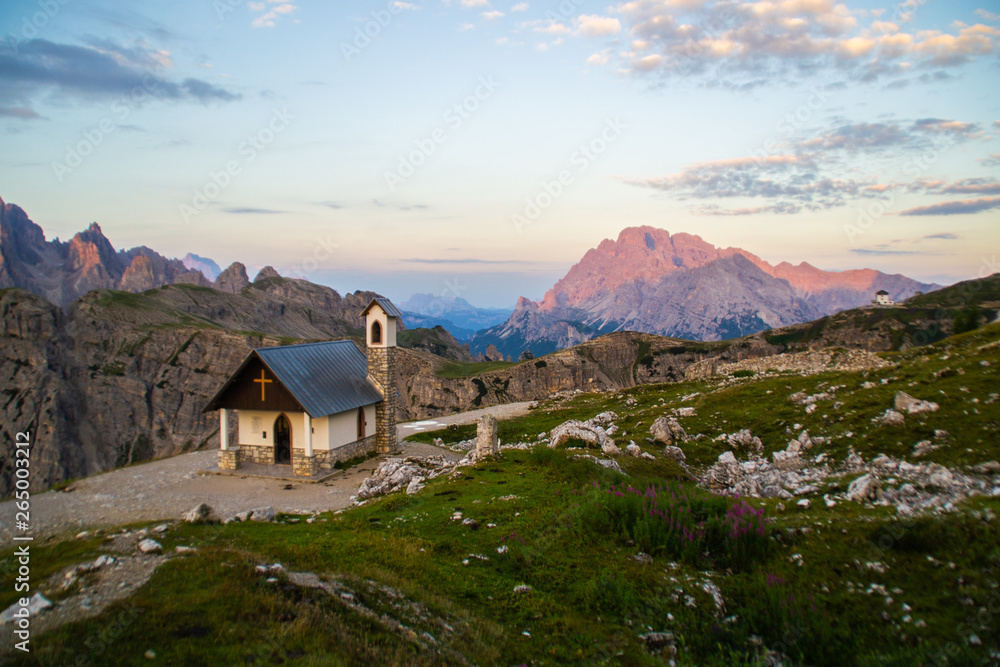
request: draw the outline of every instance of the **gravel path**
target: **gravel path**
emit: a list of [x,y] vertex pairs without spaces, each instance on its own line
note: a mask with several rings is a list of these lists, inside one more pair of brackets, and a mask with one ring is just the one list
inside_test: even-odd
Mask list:
[[[260,478],[198,474],[216,462],[215,450],[186,454],[100,474],[74,482],[65,491],[51,491],[31,496],[31,529],[36,541],[60,534],[73,534],[86,529],[112,527],[134,522],[178,519],[183,513],[202,502],[209,504],[221,518],[246,510],[269,505],[284,513],[330,511],[351,505],[350,497],[380,461],[376,458],[336,475],[321,483],[306,483]],[[400,439],[419,430],[433,430],[454,423],[471,423],[487,412],[503,419],[527,413],[529,403],[514,403],[429,420],[398,425],[397,430]],[[0,549],[13,545],[11,530],[15,513],[14,500],[0,502]],[[454,452],[422,443],[404,443],[403,454],[409,456],[443,455],[451,458],[460,458]]]

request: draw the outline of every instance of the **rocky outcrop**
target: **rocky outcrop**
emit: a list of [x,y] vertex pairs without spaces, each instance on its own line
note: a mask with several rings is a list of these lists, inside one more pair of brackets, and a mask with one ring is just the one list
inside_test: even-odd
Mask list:
[[279,278],[281,277],[277,270],[270,266],[265,266],[258,272],[253,281],[255,283],[271,278]]
[[613,426],[613,421],[618,416],[611,412],[605,412],[585,422],[577,420],[569,420],[552,429],[548,437],[548,447],[553,448],[563,446],[572,441],[579,441],[600,448],[605,455],[620,455],[621,451],[610,436],[606,428]]
[[214,284],[215,289],[225,293],[237,294],[250,284],[245,266],[239,262],[234,262],[219,275]]

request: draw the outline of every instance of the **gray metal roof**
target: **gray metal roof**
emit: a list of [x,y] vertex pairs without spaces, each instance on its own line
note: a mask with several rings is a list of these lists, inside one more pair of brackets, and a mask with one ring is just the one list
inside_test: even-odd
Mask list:
[[383,394],[374,382],[369,379],[366,357],[351,339],[298,345],[258,348],[253,351],[292,394],[311,417],[318,418],[383,401]]
[[397,308],[388,298],[380,296],[376,296],[362,312],[361,317],[365,317],[374,304],[378,304],[386,313],[389,317],[402,318],[403,316],[401,312]]

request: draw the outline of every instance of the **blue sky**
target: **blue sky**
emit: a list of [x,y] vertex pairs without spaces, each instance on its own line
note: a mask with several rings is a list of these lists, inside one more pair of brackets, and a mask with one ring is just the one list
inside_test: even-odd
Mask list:
[[242,260],[251,272],[264,264],[346,291],[374,288],[400,301],[417,291],[462,296],[479,305],[511,305],[521,295],[537,298],[587,250],[626,227],[646,224],[701,236],[717,246],[740,246],[774,263],[807,261],[824,269],[874,268],[946,283],[997,270],[1000,210],[1000,18],[995,2],[842,3],[820,0],[717,2],[713,0],[639,0],[611,4],[577,0],[549,3],[473,0],[344,3],[217,0],[115,3],[80,0],[6,1],[0,9],[0,133],[0,198],[23,207],[51,236],[66,238],[96,220],[116,247],[147,245],[173,257],[192,252],[225,264]]

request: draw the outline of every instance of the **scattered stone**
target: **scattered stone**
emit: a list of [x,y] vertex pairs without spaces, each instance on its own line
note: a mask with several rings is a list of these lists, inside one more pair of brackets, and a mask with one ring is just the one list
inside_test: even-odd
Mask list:
[[157,654],[154,650],[148,650],[144,653],[144,657],[149,660],[151,660],[155,659]]
[[669,457],[680,463],[684,463],[686,461],[686,457],[683,451],[678,446],[668,445],[664,450],[664,454]]
[[596,464],[602,467],[608,468],[624,475],[624,471],[618,463],[618,462],[612,459],[601,459],[591,455],[575,455],[573,459],[585,459],[593,461]]
[[406,490],[406,495],[413,495],[417,493],[424,488],[424,478],[420,476],[414,476],[407,485]]
[[197,550],[191,547],[179,545],[175,547],[175,553],[182,555],[192,553]]
[[890,408],[886,410],[883,414],[873,419],[874,423],[881,425],[897,426],[905,423],[904,415]]
[[653,558],[649,555],[643,552],[639,553],[634,555],[633,554],[632,559],[641,564],[649,564],[653,562]]
[[863,502],[876,499],[880,486],[879,480],[870,473],[862,476],[852,481],[848,488],[846,496],[848,500],[859,502]]
[[675,640],[673,632],[650,632],[639,636],[646,644],[647,648],[654,651],[662,649],[673,644]]
[[273,522],[276,518],[276,512],[273,506],[267,506],[250,510],[250,521],[267,522]]
[[158,525],[152,529],[152,532],[158,534],[162,534],[166,533],[169,527],[168,524],[164,523]]
[[638,457],[641,455],[641,451],[640,447],[633,442],[630,442],[630,444],[626,446],[625,452],[631,456]]
[[[654,461],[656,460],[655,456],[647,452],[641,452],[640,457],[647,460]],[[683,455],[683,452],[680,453]]]
[[679,408],[675,408],[673,412],[678,417],[691,417],[696,415],[696,409],[693,407],[683,407]]
[[[28,617],[33,620],[36,616],[49,609],[53,606],[52,602],[45,597],[42,593],[36,592],[29,600],[27,607]],[[16,601],[0,614],[0,626],[12,622],[17,618],[15,614],[24,608]]]
[[754,437],[749,429],[743,429],[727,436],[727,444],[734,449],[757,452],[763,451],[763,444],[759,437]]
[[184,521],[191,523],[198,523],[208,520],[212,512],[211,507],[204,503],[201,503],[187,512],[182,517]]
[[798,506],[804,509],[809,509],[810,505],[810,501],[807,499],[802,499],[797,502]]
[[554,428],[550,433],[549,447],[554,448],[565,444],[571,440],[578,440],[601,448],[602,452],[608,455],[619,455],[621,451],[607,433],[602,424],[608,423],[607,416],[615,413],[603,413],[588,422],[581,422],[577,420],[570,420]]
[[471,465],[474,461],[474,457],[470,456],[456,464],[441,456],[423,457],[389,458],[379,464],[370,476],[363,481],[354,499],[358,503],[374,497],[410,488],[411,482],[415,479],[420,479],[420,484],[449,472],[456,472],[459,465]]
[[138,543],[138,547],[139,551],[144,554],[158,553],[162,551],[162,545],[158,542],[152,539],[147,538]]
[[514,594],[524,594],[529,593],[533,590],[531,586],[524,584],[520,584],[522,585],[515,586],[513,590]]
[[904,411],[910,414],[919,414],[929,412],[936,412],[939,408],[939,404],[918,399],[904,392],[898,392],[895,397],[895,409],[900,412]]
[[677,441],[683,442],[687,440],[687,435],[683,428],[675,418],[661,416],[655,420],[650,429],[650,433],[654,441],[670,445]]

